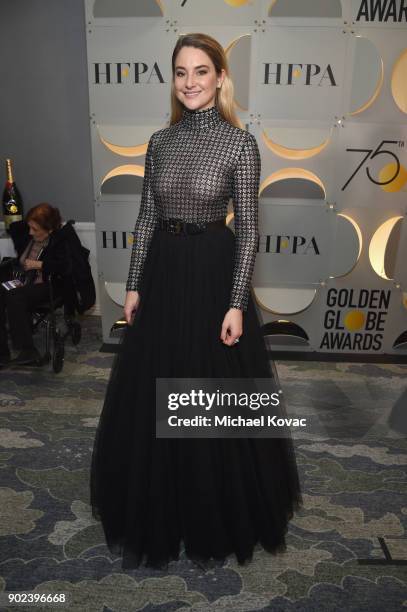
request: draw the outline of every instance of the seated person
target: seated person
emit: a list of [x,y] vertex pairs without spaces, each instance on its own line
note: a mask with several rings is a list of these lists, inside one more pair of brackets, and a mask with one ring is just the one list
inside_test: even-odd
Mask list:
[[[26,215],[25,220],[13,222],[9,227],[9,232],[13,240],[18,257],[7,261],[0,266],[0,366],[30,363],[39,359],[40,355],[34,344],[32,336],[32,313],[36,306],[49,300],[49,274],[51,274],[53,297],[63,296],[64,276],[71,274],[72,264],[69,250],[62,229],[62,221],[59,209],[47,203],[41,203],[30,209]],[[15,359],[11,359],[7,336],[6,321],[6,312],[13,346],[19,353]],[[20,279],[24,284],[7,290],[1,283],[9,280],[13,277]]]

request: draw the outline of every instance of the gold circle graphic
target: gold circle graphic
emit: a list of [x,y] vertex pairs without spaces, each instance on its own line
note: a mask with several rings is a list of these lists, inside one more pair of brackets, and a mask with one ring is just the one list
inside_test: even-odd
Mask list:
[[344,325],[349,331],[353,331],[358,330],[362,328],[365,322],[365,314],[361,311],[356,310],[354,311],[349,311],[346,315],[344,319]]

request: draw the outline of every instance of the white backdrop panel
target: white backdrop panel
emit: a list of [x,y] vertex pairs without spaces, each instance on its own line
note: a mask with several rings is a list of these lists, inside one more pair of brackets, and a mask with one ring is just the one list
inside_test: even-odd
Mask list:
[[[339,208],[350,207],[369,207],[398,208],[405,211],[407,203],[403,187],[406,181],[407,156],[405,143],[407,138],[407,124],[402,126],[382,123],[351,123],[345,122],[344,128],[339,131],[339,138],[335,144],[336,149],[335,154],[337,163],[334,198]],[[387,183],[392,179],[392,184]],[[403,174],[405,178],[401,181]]]
[[253,280],[254,286],[269,286],[285,284],[296,284],[300,283],[315,284],[328,277],[330,264],[329,258],[330,246],[334,237],[335,221],[335,215],[328,209],[320,205],[309,206],[283,205],[268,204],[262,201],[259,211],[259,224],[260,232],[259,251],[257,255]]
[[341,28],[267,26],[264,31],[253,36],[253,51],[255,58],[251,83],[251,90],[255,102],[253,106],[264,119],[307,119],[332,120],[336,115],[342,115],[342,103],[345,74],[345,57],[347,38],[342,32]]

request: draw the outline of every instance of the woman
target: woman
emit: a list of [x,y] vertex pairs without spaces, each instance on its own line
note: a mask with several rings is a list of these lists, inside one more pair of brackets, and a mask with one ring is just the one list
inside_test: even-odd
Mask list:
[[[62,295],[64,287],[64,276],[71,272],[71,261],[66,243],[60,230],[62,221],[59,209],[47,203],[41,203],[28,210],[25,220],[12,223],[9,229],[18,256],[17,260],[8,260],[0,269],[0,281],[3,282],[11,279],[13,263],[14,276],[21,279],[24,285],[8,290],[0,283],[0,366],[26,364],[38,361],[40,356],[32,337],[32,311],[41,303],[49,301],[50,292],[48,276],[52,273],[52,285],[55,296]],[[6,328],[6,312],[13,346],[19,352],[16,358],[11,359]]]
[[[240,128],[233,107],[233,87],[223,49],[217,41],[203,33],[180,36],[172,55],[172,113],[170,126],[154,133],[148,142],[140,212],[135,227],[136,238],[132,250],[124,311],[127,324],[115,357],[94,444],[91,472],[91,500],[93,516],[102,521],[108,549],[123,556],[122,567],[138,567],[145,559],[145,566],[161,568],[179,557],[180,541],[184,540],[186,556],[200,563],[235,553],[239,564],[251,560],[256,542],[272,553],[285,549],[287,523],[302,501],[291,439],[206,438],[184,439],[155,438],[155,377],[272,378],[272,374],[250,287],[257,247],[258,194],[260,175],[260,156],[255,136]],[[235,234],[224,224],[229,197],[233,197]]]

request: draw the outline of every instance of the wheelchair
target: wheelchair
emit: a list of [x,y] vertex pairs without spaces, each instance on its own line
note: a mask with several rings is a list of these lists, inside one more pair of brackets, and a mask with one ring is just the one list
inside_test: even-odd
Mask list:
[[[65,353],[65,340],[69,335],[74,346],[80,343],[82,330],[80,323],[75,320],[74,313],[67,307],[62,296],[54,296],[52,285],[52,273],[49,276],[49,296],[48,301],[38,304],[32,312],[32,330],[33,336],[40,327],[45,327],[45,352],[36,363],[39,367],[52,362],[52,368],[55,373],[62,372]],[[57,311],[62,308],[63,310],[63,318],[67,329],[63,332],[57,324]]]

